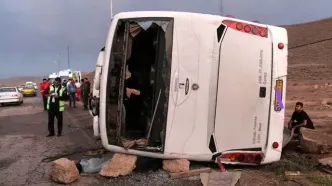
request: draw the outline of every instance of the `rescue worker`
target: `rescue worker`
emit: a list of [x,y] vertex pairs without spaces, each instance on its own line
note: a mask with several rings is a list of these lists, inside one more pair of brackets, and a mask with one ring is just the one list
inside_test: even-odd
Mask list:
[[46,137],[50,137],[55,135],[54,126],[54,120],[55,116],[57,118],[57,122],[58,136],[62,136],[63,118],[63,113],[65,108],[65,102],[68,98],[66,87],[61,84],[61,78],[57,77],[56,79],[55,77],[54,83],[47,88],[44,92],[45,95],[48,96],[47,102],[48,116],[48,127],[49,133]]
[[47,79],[44,78],[42,82],[40,84],[40,89],[39,87],[40,91],[41,95],[42,95],[43,103],[44,110],[47,110],[47,96],[44,95],[45,88],[46,89],[47,89],[49,85],[49,81],[48,83]]

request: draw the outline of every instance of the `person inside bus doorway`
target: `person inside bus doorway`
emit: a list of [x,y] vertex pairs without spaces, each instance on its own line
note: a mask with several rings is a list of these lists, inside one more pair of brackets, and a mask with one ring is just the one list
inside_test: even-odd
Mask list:
[[126,111],[126,118],[124,118],[127,126],[128,130],[140,131],[145,132],[145,127],[144,122],[145,117],[145,112],[144,96],[146,91],[147,93],[147,89],[144,83],[142,76],[145,73],[141,73],[130,68],[128,64],[126,72],[126,76],[124,85],[125,89],[124,100],[124,104]]
[[295,105],[295,111],[294,111],[290,120],[288,124],[288,127],[290,130],[295,129],[294,132],[296,134],[298,134],[301,127],[303,127],[311,129],[315,129],[312,121],[308,115],[303,109],[303,103],[301,102],[297,102]]
[[61,78],[57,77],[56,79],[55,77],[54,83],[47,88],[44,92],[45,95],[48,96],[47,102],[48,116],[48,127],[49,133],[46,137],[50,137],[55,135],[54,126],[54,120],[55,116],[57,118],[57,122],[58,136],[62,136],[63,118],[63,113],[65,108],[65,102],[68,98],[67,91],[66,87],[61,84]]

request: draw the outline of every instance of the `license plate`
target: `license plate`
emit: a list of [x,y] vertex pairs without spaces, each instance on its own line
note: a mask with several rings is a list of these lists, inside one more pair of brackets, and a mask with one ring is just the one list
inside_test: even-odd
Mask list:
[[[282,102],[283,88],[283,80],[276,80],[275,94],[274,109],[276,111],[280,111],[282,110],[284,106]],[[281,103],[283,105],[280,105],[280,101]]]

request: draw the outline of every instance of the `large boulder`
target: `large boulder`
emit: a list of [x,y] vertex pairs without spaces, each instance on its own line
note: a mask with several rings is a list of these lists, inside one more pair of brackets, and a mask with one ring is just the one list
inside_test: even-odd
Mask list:
[[68,184],[73,182],[77,180],[79,176],[79,172],[74,162],[66,158],[62,158],[52,162],[51,167],[51,179],[56,182],[61,183]]
[[163,163],[163,170],[171,173],[184,172],[189,171],[190,163],[188,160],[184,159],[177,159],[173,160],[164,160]]
[[99,174],[106,177],[115,177],[128,175],[136,168],[136,164],[137,156],[133,155],[123,154],[115,153],[112,159],[105,163],[101,170]]
[[330,135],[318,130],[314,130],[305,128],[302,127],[300,131],[299,139],[301,147],[303,151],[308,153],[323,154],[327,153],[332,152],[332,135]]

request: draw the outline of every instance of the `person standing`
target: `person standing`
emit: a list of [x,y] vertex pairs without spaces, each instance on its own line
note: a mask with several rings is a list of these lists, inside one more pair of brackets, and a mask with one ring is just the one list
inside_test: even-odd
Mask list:
[[55,77],[54,83],[47,88],[44,92],[45,95],[48,96],[47,102],[48,116],[48,127],[49,133],[46,137],[50,137],[55,135],[54,126],[54,120],[55,116],[57,118],[57,122],[58,136],[62,136],[63,119],[63,115],[65,104],[65,100],[67,100],[67,91],[66,87],[61,84],[61,78],[57,77],[56,79]]
[[40,89],[39,87],[40,91],[41,95],[42,95],[43,103],[44,110],[47,110],[47,96],[44,95],[45,88],[46,89],[47,89],[49,85],[49,83],[45,77],[42,82],[40,84]]
[[83,100],[83,95],[84,83],[84,79],[81,79],[80,93],[80,100],[83,104],[84,103]]
[[90,93],[90,83],[88,79],[86,78],[84,78],[83,93],[83,98],[84,110],[87,110],[88,108],[88,101]]
[[68,91],[70,100],[69,101],[69,106],[72,107],[72,105],[75,109],[76,107],[76,90],[77,88],[73,80],[72,79],[68,85],[68,89],[67,87]]
[[75,84],[76,88],[80,88],[81,84],[77,81],[79,80],[75,80]]

